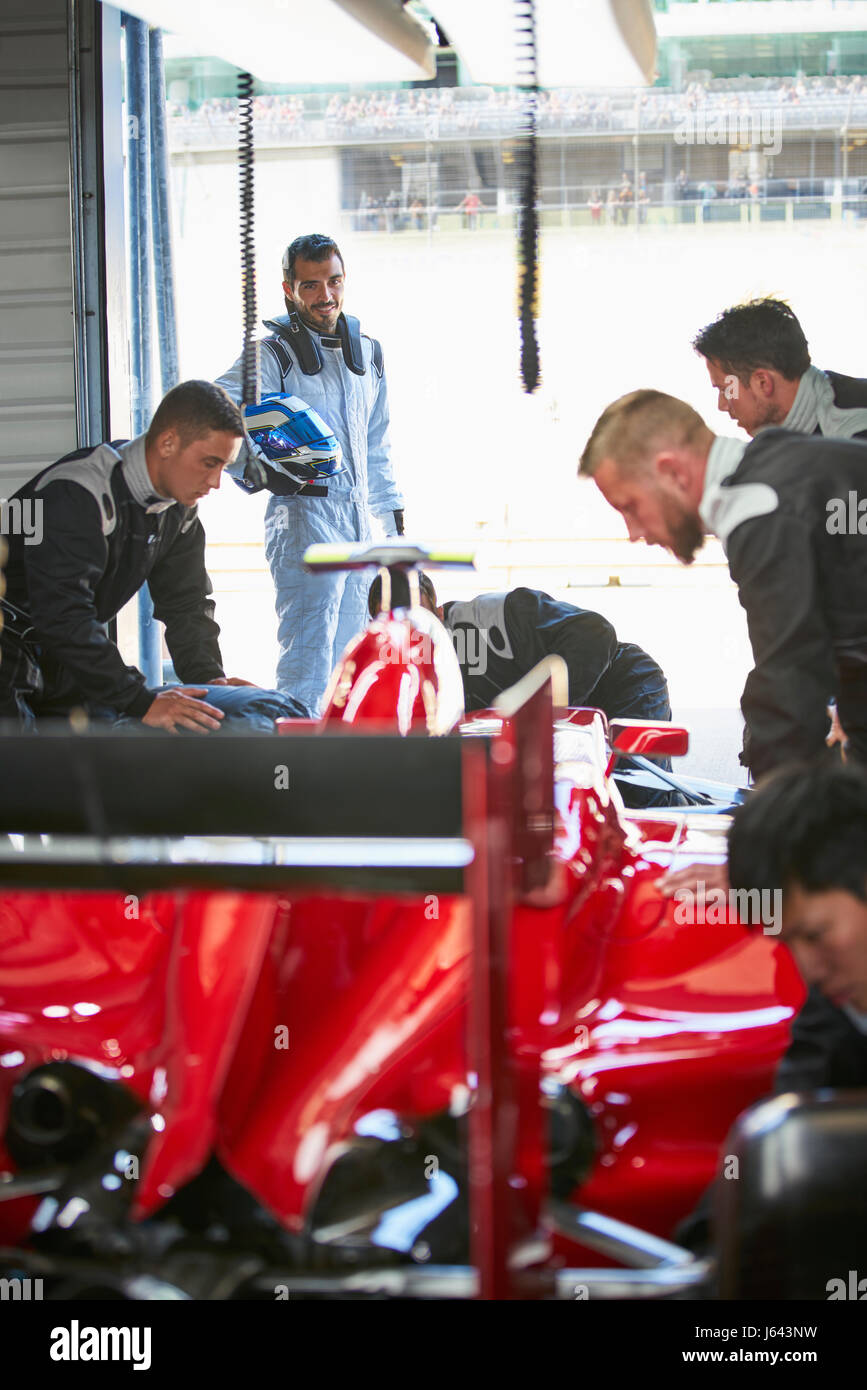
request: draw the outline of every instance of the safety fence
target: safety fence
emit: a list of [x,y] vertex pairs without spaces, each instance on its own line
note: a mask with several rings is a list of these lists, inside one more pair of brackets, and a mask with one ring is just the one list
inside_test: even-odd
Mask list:
[[[660,89],[591,93],[571,91],[541,93],[539,103],[538,202],[545,224],[617,226],[657,223],[785,222],[865,215],[867,204],[867,92],[858,77],[841,86],[690,86],[684,93]],[[518,196],[519,144],[525,97],[515,90],[449,88],[352,96],[302,95],[256,98],[256,144],[266,158],[323,157],[337,161],[342,231],[393,233],[512,228]],[[170,107],[170,136],[174,162],[233,158],[237,135],[234,101],[211,98],[197,109]]]
[[[622,89],[594,92],[568,90],[539,93],[536,124],[543,135],[637,134],[643,132],[686,133],[699,117],[707,130],[734,129],[737,134],[774,116],[786,131],[828,131],[867,126],[867,83],[858,76],[838,85],[790,85],[755,86],[752,82],[693,84],[681,93],[666,89]],[[257,139],[264,143],[339,144],[383,140],[438,140],[486,137],[508,138],[519,133],[527,98],[516,89],[444,88],[431,91],[406,91],[330,97],[320,94],[257,97],[254,107]],[[209,98],[195,108],[168,103],[174,143],[179,147],[208,147],[232,140],[237,118],[232,98]]]

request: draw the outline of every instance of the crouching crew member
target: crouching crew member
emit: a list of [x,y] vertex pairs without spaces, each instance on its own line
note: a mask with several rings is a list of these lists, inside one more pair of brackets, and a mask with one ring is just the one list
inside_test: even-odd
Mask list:
[[[197,501],[219,485],[223,468],[236,455],[243,430],[239,411],[223,390],[206,381],[190,381],[173,388],[158,407],[146,436],[76,451],[42,471],[15,494],[40,519],[31,536],[10,535],[0,649],[0,718],[13,718],[28,729],[40,718],[65,717],[77,709],[96,719],[130,719],[152,728],[209,732],[238,720],[271,730],[274,718],[307,713],[298,703],[223,674],[210,582],[204,564],[205,535],[197,513]],[[166,640],[178,676],[188,687],[150,689],[140,671],[127,665],[106,626],[147,581],[157,618],[165,624]]]
[[[620,642],[611,623],[599,614],[555,599],[544,592],[521,587],[504,593],[487,593],[467,601],[449,601],[438,607],[435,588],[427,575],[419,574],[421,604],[437,615],[451,634],[461,670],[467,712],[488,708],[496,698],[547,656],[559,655],[567,662],[569,706],[592,706],[602,709],[608,718],[671,720],[671,711],[666,676],[652,658],[636,644]],[[631,789],[631,805],[666,805],[673,799],[665,792],[644,794],[644,788]],[[378,613],[381,600],[381,579],[376,576],[367,599],[371,615]],[[658,766],[671,770],[669,759],[657,759]]]

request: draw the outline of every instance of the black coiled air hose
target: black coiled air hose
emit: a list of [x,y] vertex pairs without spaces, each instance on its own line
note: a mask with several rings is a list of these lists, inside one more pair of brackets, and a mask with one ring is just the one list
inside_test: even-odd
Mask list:
[[238,73],[238,151],[240,206],[242,287],[243,315],[242,402],[246,405],[259,403],[258,345],[254,338],[257,317],[256,296],[254,226],[254,173],[253,78],[251,73]]
[[522,123],[523,133],[519,149],[518,276],[520,328],[521,332],[521,375],[525,391],[531,393],[536,390],[540,379],[539,351],[536,334],[538,279],[537,148],[537,106],[538,96],[536,26],[534,0],[515,0],[518,55],[518,80],[526,95]]

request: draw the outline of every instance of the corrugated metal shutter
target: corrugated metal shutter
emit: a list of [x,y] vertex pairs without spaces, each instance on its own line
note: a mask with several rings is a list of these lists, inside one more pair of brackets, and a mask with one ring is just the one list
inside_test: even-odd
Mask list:
[[39,469],[77,446],[73,322],[73,272],[69,194],[70,160],[67,0],[4,0],[0,17],[0,497],[7,497]]

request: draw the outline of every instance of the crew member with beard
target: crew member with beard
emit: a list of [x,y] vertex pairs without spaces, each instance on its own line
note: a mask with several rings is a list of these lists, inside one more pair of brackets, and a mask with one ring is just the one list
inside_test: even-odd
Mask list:
[[839,525],[840,508],[865,486],[864,445],[765,428],[751,443],[716,436],[687,403],[655,390],[639,390],[619,398],[600,415],[581,457],[580,474],[592,477],[603,496],[625,518],[630,538],[665,547],[685,564],[691,563],[709,532],[721,540],[747,619],[755,666],[746,681],[741,704],[748,732],[745,760],[755,778],[792,759],[827,755],[828,698],[836,690],[840,721],[847,734],[849,757],[867,763],[867,547],[848,506],[849,525]]
[[[361,332],[359,319],[344,313],[345,269],[341,252],[331,237],[315,233],[296,237],[283,254],[283,286],[286,312],[264,322],[271,333],[260,342],[260,395],[292,395],[315,410],[341,445],[342,467],[325,482],[300,484],[273,471],[266,485],[272,493],[265,514],[265,549],[275,586],[279,649],[276,685],[317,712],[330,674],[344,647],[366,623],[367,576],[359,572],[307,573],[302,560],[307,546],[316,543],[371,541],[375,517],[389,536],[404,533],[404,502],[392,468],[387,385],[380,342]],[[243,358],[239,358],[218,382],[234,401],[241,403]],[[263,482],[249,480],[247,447],[243,445],[232,473],[247,491],[257,491]]]

